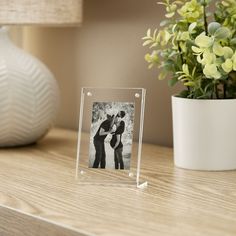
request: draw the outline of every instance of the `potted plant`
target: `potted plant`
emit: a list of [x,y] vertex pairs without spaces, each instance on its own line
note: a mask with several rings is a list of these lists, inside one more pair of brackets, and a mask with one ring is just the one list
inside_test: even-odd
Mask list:
[[[178,94],[172,97],[173,128],[174,142],[174,155],[175,165],[181,167],[189,169],[206,170],[225,170],[236,169],[236,51],[236,0],[215,1],[205,0],[164,0],[158,3],[164,5],[166,9],[165,20],[160,23],[160,28],[153,31],[149,29],[144,39],[143,46],[149,46],[151,52],[145,55],[145,59],[149,64],[149,68],[157,65],[160,70],[159,79],[163,79],[170,75],[168,82],[169,86],[173,86],[177,83],[182,83],[185,89]],[[211,3],[214,10],[214,15],[209,11]]]

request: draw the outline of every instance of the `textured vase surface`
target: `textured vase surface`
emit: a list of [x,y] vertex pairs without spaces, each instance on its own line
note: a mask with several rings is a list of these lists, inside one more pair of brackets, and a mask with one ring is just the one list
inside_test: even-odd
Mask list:
[[34,57],[14,45],[8,36],[8,32],[7,28],[1,28],[0,31],[0,147],[17,146],[33,143],[45,135],[54,122],[59,105],[59,89],[53,75],[44,64]]

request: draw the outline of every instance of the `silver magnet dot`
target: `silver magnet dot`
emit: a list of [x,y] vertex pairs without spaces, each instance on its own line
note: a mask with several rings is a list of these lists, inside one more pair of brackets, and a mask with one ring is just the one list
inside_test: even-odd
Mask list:
[[131,171],[129,174],[129,177],[133,177],[134,175]]
[[87,92],[87,96],[92,96],[92,93],[91,92]]
[[139,93],[135,93],[135,97],[138,98],[140,97],[140,94]]
[[84,173],[83,169],[82,171],[81,169],[80,174],[83,175]]

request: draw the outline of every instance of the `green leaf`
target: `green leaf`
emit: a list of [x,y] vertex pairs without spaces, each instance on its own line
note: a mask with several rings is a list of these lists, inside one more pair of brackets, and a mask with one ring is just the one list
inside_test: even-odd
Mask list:
[[202,53],[202,49],[199,48],[195,46],[190,47],[192,48],[193,52],[198,53],[196,54],[201,53]]
[[226,7],[229,7],[229,3],[225,2],[227,1],[222,1],[222,5]]
[[157,38],[156,37],[156,34],[158,30],[156,29],[155,28],[153,35],[153,39]]
[[223,70],[227,73],[231,72],[233,68],[233,64],[231,59],[227,59],[222,65]]
[[160,26],[162,27],[168,24],[170,21],[171,20],[168,19],[164,20],[160,22]]
[[149,63],[148,69],[151,69],[154,65],[152,62],[150,65]]
[[142,45],[142,46],[146,46],[153,42],[153,40],[149,40],[145,41]]
[[215,54],[210,52],[211,51],[206,50],[208,51],[206,51],[203,53],[203,57],[200,63],[204,65],[209,64],[214,64],[216,60],[216,58]]
[[161,67],[163,67],[163,69],[167,71],[171,71],[173,68],[173,61],[172,60],[168,60],[164,62]]
[[197,56],[197,62],[201,64],[203,59],[202,60],[202,55],[200,54],[198,55]]
[[163,33],[163,41],[165,41],[165,43],[168,43],[169,39],[170,41],[171,35],[167,30],[164,30]]
[[185,74],[184,74],[178,77],[179,82],[180,81],[185,81],[189,79],[189,76]]
[[197,24],[198,23],[194,22],[190,24],[188,30],[189,33],[192,34],[194,30],[197,25]]
[[149,47],[150,49],[154,47],[157,47],[158,45],[158,43],[156,42],[154,43]]
[[234,56],[233,59],[233,70],[236,71],[236,56]]
[[195,83],[191,81],[184,83],[185,86],[194,87],[195,87]]
[[230,58],[233,56],[233,50],[229,47],[225,47],[227,46],[223,47],[224,55],[224,57],[225,59]]
[[183,98],[187,98],[189,95],[189,91],[188,90],[184,90],[180,92],[178,96]]
[[183,64],[182,68],[183,72],[187,75],[189,75],[189,71],[188,66],[187,64]]
[[221,28],[218,28],[214,34],[214,37],[219,40],[223,39],[230,38],[231,34],[230,30],[228,28],[224,27],[219,27]]
[[162,5],[168,6],[167,5],[167,4],[163,2],[157,2],[157,4]]
[[190,39],[189,33],[190,32],[187,31],[183,32],[180,36],[180,40],[184,41],[188,41],[186,40]]
[[214,35],[217,30],[221,27],[221,24],[217,22],[211,22],[208,26],[208,33],[209,31],[210,35]]
[[146,36],[141,38],[143,39],[141,40],[146,40],[151,39],[151,37]]
[[149,62],[153,61],[151,60],[151,56],[148,52],[147,55],[146,53],[144,57],[145,61]]
[[161,71],[158,77],[159,80],[161,80],[165,79],[168,73],[165,71]]
[[213,45],[213,50],[214,54],[216,54],[218,56],[223,56],[224,55],[224,51],[222,46],[217,42],[216,41]]
[[203,70],[203,72],[207,78],[211,78],[218,79],[222,76],[221,75],[217,69],[216,65],[214,64],[206,64]]
[[236,38],[234,38],[230,40],[230,44],[233,46],[236,46]]
[[195,66],[192,71],[192,77],[194,77],[196,70],[197,67]]
[[175,13],[176,12],[173,12],[165,14],[166,17],[169,18],[173,17]]
[[212,38],[207,36],[203,34],[200,34],[200,35],[196,37],[195,42],[197,45],[198,46],[203,48],[207,48],[211,46],[213,44],[213,40]]
[[176,86],[176,84],[178,81],[178,79],[174,77],[175,78],[173,78],[169,80],[168,81],[168,85],[169,87],[173,87],[175,84]]

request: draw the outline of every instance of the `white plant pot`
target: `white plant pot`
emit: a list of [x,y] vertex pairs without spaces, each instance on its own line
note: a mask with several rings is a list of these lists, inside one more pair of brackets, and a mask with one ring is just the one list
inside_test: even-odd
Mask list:
[[213,100],[186,99],[173,96],[172,101],[173,128],[174,142],[174,162],[177,167],[196,170],[210,170],[214,171],[225,170],[231,170],[236,169],[236,99]]

